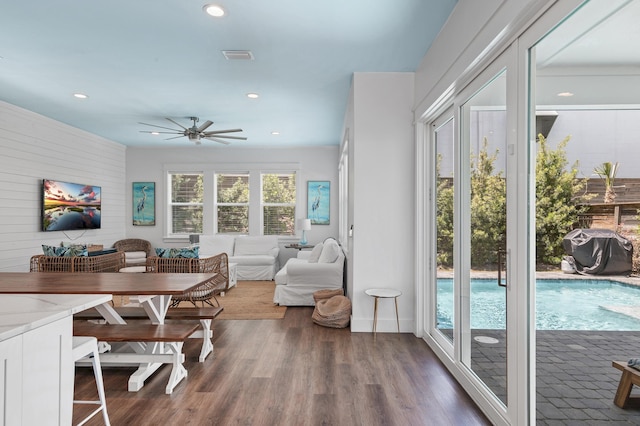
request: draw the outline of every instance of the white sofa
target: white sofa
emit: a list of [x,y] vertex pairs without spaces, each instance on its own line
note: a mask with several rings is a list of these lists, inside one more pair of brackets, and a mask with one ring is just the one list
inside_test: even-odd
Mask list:
[[275,275],[279,268],[279,248],[277,236],[238,236],[218,234],[214,235],[199,235],[199,257],[210,257],[225,252],[228,256],[228,264],[236,264],[237,280],[273,280]]
[[289,259],[281,270],[276,274],[275,279],[276,284],[273,301],[277,304],[287,306],[315,306],[313,293],[319,290],[330,289],[343,289],[344,254],[336,240],[330,238],[318,244],[310,251],[300,251],[297,257]]

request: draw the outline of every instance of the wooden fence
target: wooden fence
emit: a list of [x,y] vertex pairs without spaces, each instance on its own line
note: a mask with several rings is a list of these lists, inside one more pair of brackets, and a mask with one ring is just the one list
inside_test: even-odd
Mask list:
[[640,223],[638,219],[640,208],[640,179],[630,178],[616,179],[614,189],[616,193],[616,197],[613,203],[604,203],[604,195],[605,189],[603,179],[589,179],[585,189],[585,194],[593,194],[593,197],[585,203],[589,208],[588,212],[581,216],[579,226],[583,228],[599,228],[631,232],[637,230]]

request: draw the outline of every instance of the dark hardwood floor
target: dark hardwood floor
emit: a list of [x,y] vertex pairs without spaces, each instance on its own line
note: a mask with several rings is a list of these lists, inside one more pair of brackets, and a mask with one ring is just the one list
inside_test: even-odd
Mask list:
[[[127,379],[133,368],[104,368],[104,374],[108,411],[112,425],[432,425],[486,425],[490,423],[422,340],[410,334],[379,333],[375,341],[371,333],[352,333],[347,329],[332,329],[314,325],[311,319],[312,307],[295,307],[288,309],[284,320],[226,320],[214,321],[215,354],[203,363],[198,363],[199,341],[192,338],[185,344],[187,379],[179,384],[172,395],[165,395],[164,390],[170,370],[166,365],[148,380],[139,392],[127,392]],[[76,368],[75,398],[90,399],[96,396],[91,368]],[[80,419],[83,408],[74,405],[74,420]],[[102,419],[99,414],[87,424],[102,425]]]

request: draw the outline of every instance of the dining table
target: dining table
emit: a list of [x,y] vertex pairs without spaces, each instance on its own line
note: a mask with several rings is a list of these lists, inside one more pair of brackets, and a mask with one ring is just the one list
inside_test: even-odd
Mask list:
[[[137,274],[108,272],[104,273],[29,272],[0,272],[0,294],[99,294],[115,296],[129,296],[139,303],[153,324],[163,324],[172,296],[181,295],[190,292],[213,278],[216,273],[141,273]],[[102,353],[103,365],[138,365],[137,369],[130,377],[128,383],[128,391],[139,391],[144,385],[144,381],[163,365],[170,362],[163,345],[159,343],[151,347],[138,341],[117,346],[117,352],[107,345],[108,353]],[[94,306],[108,324],[127,324],[126,320],[119,315],[111,301]],[[172,388],[178,383],[169,383],[166,388]]]

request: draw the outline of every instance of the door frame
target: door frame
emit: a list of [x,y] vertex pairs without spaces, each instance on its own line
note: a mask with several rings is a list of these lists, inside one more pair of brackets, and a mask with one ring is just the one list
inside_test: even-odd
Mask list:
[[[511,27],[512,34],[503,34],[475,61],[473,66],[462,75],[418,118],[416,127],[417,195],[416,292],[417,296],[416,335],[422,337],[485,413],[496,424],[535,424],[535,290],[535,230],[535,170],[532,178],[531,165],[535,158],[535,144],[531,145],[529,85],[529,48],[582,4],[584,0],[568,0],[563,2],[551,1],[536,9],[532,7],[515,20],[524,25]],[[515,195],[516,205],[513,220],[508,222],[509,233],[507,246],[510,250],[508,279],[512,284],[507,294],[507,303],[516,309],[509,309],[507,320],[510,345],[508,351],[508,403],[506,411],[483,391],[481,384],[460,365],[460,350],[454,347],[454,357],[442,341],[433,336],[433,307],[429,305],[434,286],[435,264],[432,241],[435,237],[432,221],[434,210],[429,204],[433,188],[430,179],[434,176],[431,125],[452,104],[457,116],[459,107],[458,94],[490,69],[507,50],[511,51],[508,70],[507,103],[509,130],[509,154],[516,158],[508,163],[515,171]],[[459,137],[459,131],[456,127],[454,139]],[[459,117],[454,117],[455,122],[459,124]]]

